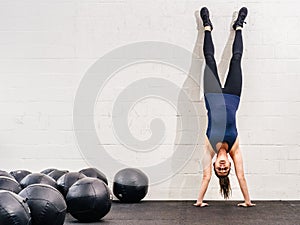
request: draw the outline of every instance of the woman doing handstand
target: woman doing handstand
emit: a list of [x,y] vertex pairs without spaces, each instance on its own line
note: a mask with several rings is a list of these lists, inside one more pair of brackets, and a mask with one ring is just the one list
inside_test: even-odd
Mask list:
[[[246,207],[256,205],[251,202],[244,173],[242,155],[239,145],[238,134],[236,126],[236,112],[238,108],[240,100],[242,85],[242,76],[241,61],[243,50],[242,30],[244,22],[248,12],[246,7],[241,8],[237,18],[233,25],[235,32],[235,36],[232,49],[232,55],[229,70],[224,87],[223,89],[221,85],[218,74],[216,62],[214,56],[214,47],[211,34],[213,27],[209,17],[209,12],[207,8],[203,7],[200,12],[203,23],[205,35],[203,48],[206,65],[204,73],[204,95],[208,118],[208,123],[203,161],[203,177],[197,201],[194,205],[202,207],[209,205],[203,202],[204,196],[211,178],[213,166],[216,175],[219,179],[220,191],[225,199],[229,198],[231,190],[228,176],[231,169],[231,164],[228,158],[228,153],[233,161],[236,174],[244,199],[243,203],[237,205]],[[216,153],[216,161],[212,164],[212,159]]]

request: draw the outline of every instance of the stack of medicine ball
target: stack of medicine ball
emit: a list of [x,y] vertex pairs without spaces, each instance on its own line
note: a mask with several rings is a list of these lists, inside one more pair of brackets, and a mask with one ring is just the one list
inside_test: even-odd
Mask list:
[[[68,212],[75,218],[81,222],[94,222],[98,221],[102,218],[110,211],[112,202],[112,195],[110,190],[107,186],[108,182],[106,177],[102,172],[95,168],[90,168],[84,169],[78,172],[71,172],[64,170],[58,170],[53,168],[44,170],[40,173],[32,173],[26,170],[17,170],[9,173],[0,170],[0,225],[63,225],[65,220],[66,213]],[[148,177],[140,170],[132,168],[128,168],[120,171],[115,175],[113,185],[113,193],[121,202],[134,203],[141,201],[146,195],[148,191]]]

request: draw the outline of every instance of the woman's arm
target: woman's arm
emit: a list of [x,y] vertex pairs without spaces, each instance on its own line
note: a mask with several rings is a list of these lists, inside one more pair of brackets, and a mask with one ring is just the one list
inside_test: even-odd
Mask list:
[[200,189],[198,196],[197,201],[194,205],[194,206],[198,206],[203,207],[208,205],[207,203],[203,203],[204,196],[208,187],[211,178],[212,172],[212,159],[215,153],[209,148],[208,144],[205,144],[204,154],[203,157],[202,161],[203,167],[203,174],[202,181]]
[[239,203],[238,206],[245,206],[243,207],[252,206],[256,205],[252,203],[251,204],[250,196],[248,190],[247,183],[245,178],[244,173],[243,163],[242,154],[238,145],[237,147],[231,156],[233,160],[235,168],[236,175],[240,186],[240,188],[244,197],[245,202],[243,203]]

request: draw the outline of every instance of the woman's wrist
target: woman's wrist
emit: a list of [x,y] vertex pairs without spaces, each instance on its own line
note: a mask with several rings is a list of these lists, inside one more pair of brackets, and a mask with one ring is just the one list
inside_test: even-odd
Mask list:
[[203,199],[199,199],[198,197],[197,201],[198,203],[202,203],[203,201]]

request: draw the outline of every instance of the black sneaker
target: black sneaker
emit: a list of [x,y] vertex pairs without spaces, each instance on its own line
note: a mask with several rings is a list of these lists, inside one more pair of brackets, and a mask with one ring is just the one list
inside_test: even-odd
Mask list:
[[247,8],[246,7],[242,7],[239,11],[237,19],[234,23],[233,26],[233,28],[235,31],[237,26],[243,27],[243,24],[247,22],[244,21],[247,16],[248,12]]
[[211,28],[211,30],[213,30],[213,26],[210,20],[209,16],[209,12],[207,8],[205,7],[203,7],[200,12],[200,15],[203,22],[203,26],[205,27],[206,26],[210,26]]

